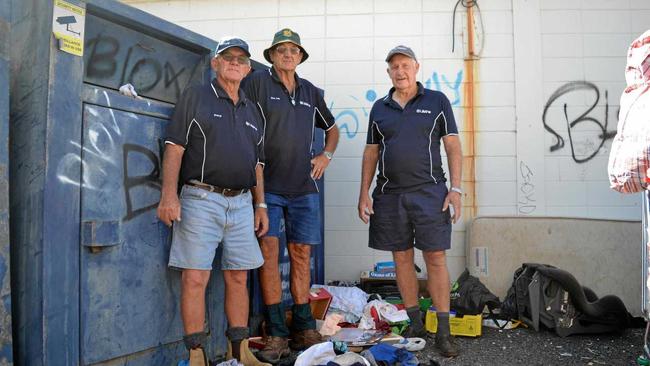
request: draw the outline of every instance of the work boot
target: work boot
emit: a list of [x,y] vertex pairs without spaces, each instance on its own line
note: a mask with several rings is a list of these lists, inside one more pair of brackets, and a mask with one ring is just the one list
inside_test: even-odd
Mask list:
[[278,363],[281,359],[290,355],[290,351],[287,338],[275,336],[268,336],[265,340],[265,345],[264,349],[258,352],[257,355],[260,360],[274,364]]
[[459,351],[458,347],[455,342],[454,338],[450,335],[446,335],[436,334],[435,341],[435,346],[437,350],[442,356],[449,357],[455,357],[459,355]]
[[[262,362],[257,359],[250,350],[248,346],[248,339],[244,339],[239,342],[239,356],[238,361],[245,366],[272,366],[271,364]],[[233,357],[232,341],[229,340],[228,342],[227,357],[226,355],[227,360],[237,357]]]
[[426,337],[427,333],[426,329],[422,326],[418,327],[412,326],[414,325],[409,325],[406,329],[401,335],[402,337],[407,338],[412,338],[416,337],[418,338],[422,338]]
[[209,366],[209,365],[206,353],[202,347],[197,347],[199,348],[190,349],[189,352],[189,366]]
[[295,350],[303,350],[308,348],[316,344],[324,342],[320,334],[314,329],[305,329],[307,330],[293,331],[291,338],[290,347]]

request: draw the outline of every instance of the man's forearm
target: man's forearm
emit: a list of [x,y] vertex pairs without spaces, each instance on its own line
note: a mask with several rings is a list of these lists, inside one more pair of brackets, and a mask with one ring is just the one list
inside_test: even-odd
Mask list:
[[166,144],[163,160],[162,173],[162,187],[161,192],[163,197],[166,195],[177,195],[178,179],[183,156],[184,152],[184,148],[178,145]]
[[376,170],[379,156],[378,145],[367,145],[364,150],[362,164],[362,171],[360,189],[360,194],[367,194],[371,185],[374,174]]
[[264,191],[263,165],[264,164],[258,163],[255,169],[256,173],[256,186],[252,189],[253,199],[255,204],[263,203],[265,202]]
[[331,152],[329,153],[334,153],[337,147],[340,135],[338,127],[335,125],[325,133],[325,142],[324,151]]
[[444,141],[445,151],[446,151],[449,170],[450,180],[451,187],[461,187],[462,175],[462,152],[460,142],[458,136],[448,136]]

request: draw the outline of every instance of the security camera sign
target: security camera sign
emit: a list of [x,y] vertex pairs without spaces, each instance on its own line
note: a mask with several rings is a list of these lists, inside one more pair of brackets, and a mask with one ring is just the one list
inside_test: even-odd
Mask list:
[[85,22],[85,9],[62,0],[55,0],[54,5],[52,28],[54,36],[58,41],[60,50],[79,56],[83,56],[83,37]]

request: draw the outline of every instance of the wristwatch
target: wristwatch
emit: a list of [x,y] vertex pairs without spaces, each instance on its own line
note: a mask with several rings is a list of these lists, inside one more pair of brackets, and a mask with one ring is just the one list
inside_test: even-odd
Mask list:
[[462,197],[463,192],[462,192],[461,188],[457,187],[452,187],[451,186],[450,191],[456,192],[460,194]]
[[257,208],[262,208],[267,209],[268,207],[266,203],[262,202],[262,203],[255,204],[254,207]]
[[323,155],[326,157],[327,157],[328,160],[332,160],[333,156],[333,154],[332,153],[327,151],[323,151]]

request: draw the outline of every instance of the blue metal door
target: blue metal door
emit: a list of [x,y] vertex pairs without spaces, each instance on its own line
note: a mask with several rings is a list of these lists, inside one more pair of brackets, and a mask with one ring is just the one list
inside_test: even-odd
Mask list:
[[[173,111],[173,105],[187,85],[198,82],[208,82],[211,73],[207,63],[210,51],[183,46],[176,41],[156,34],[157,30],[126,26],[108,16],[90,14],[86,20],[82,128],[80,160],[71,155],[69,167],[81,167],[80,225],[80,364],[106,364],[119,359],[144,365],[172,364],[187,355],[182,342],[183,330],[180,312],[180,273],[167,267],[171,232],[156,218],[156,209],[159,201],[164,129]],[[207,329],[215,335],[210,340],[211,357],[224,351],[223,279],[216,265],[207,298],[208,318]],[[143,99],[121,96],[114,90],[127,83],[132,84]],[[64,164],[62,174],[66,174],[68,165]]]
[[83,113],[82,171],[81,202],[81,313],[80,315],[82,364],[90,364],[138,352],[182,340],[183,333],[179,307],[179,277],[167,269],[166,263],[169,250],[169,230],[157,220],[154,208],[159,200],[160,155],[158,140],[166,120],[142,114],[117,110],[106,107],[86,104]]

